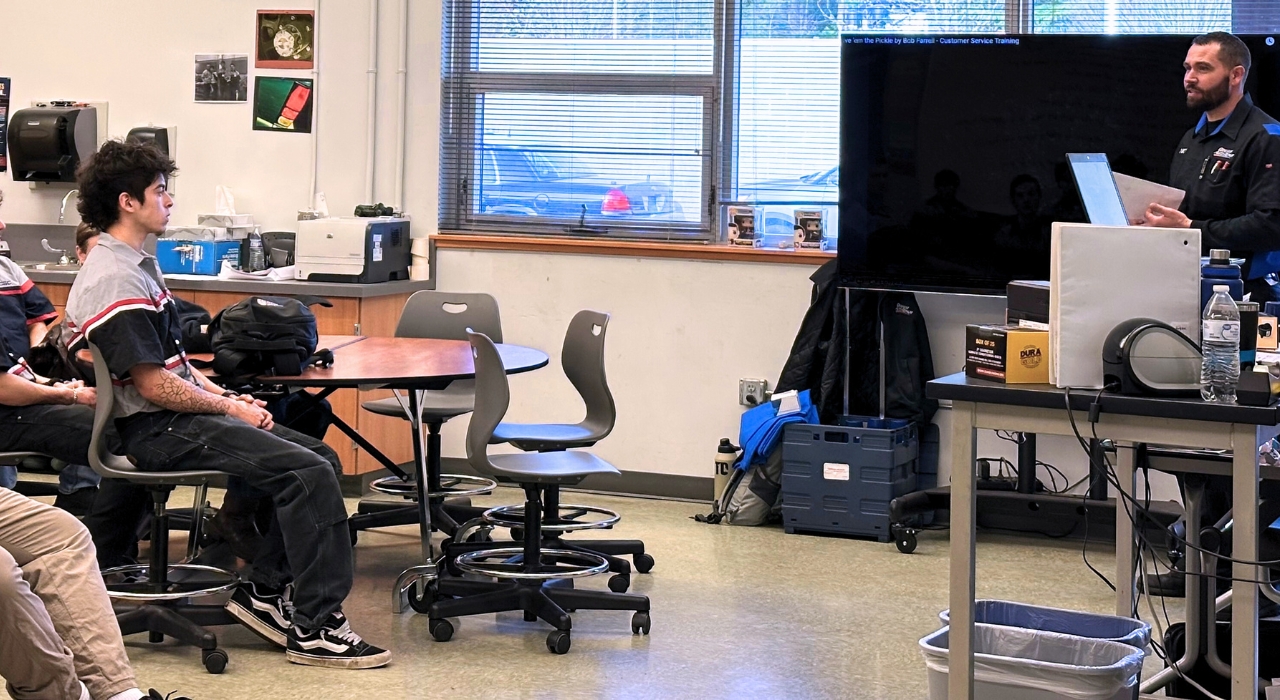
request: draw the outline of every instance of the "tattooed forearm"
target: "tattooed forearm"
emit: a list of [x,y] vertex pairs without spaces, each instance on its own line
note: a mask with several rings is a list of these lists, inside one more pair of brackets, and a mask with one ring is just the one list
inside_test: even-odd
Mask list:
[[139,365],[132,372],[139,390],[146,399],[169,410],[183,413],[222,414],[227,414],[229,401],[221,396],[207,392],[157,365]]

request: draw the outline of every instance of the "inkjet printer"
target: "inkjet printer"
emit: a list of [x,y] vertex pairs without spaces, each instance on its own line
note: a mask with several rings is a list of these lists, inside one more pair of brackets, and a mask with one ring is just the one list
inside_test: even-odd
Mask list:
[[382,217],[343,217],[299,221],[295,246],[295,279],[328,282],[373,283],[408,279],[411,256],[410,222],[404,218]]

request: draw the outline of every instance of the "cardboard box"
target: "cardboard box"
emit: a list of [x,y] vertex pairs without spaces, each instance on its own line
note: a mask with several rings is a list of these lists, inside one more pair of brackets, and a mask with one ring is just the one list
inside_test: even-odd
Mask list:
[[1050,349],[1048,331],[1000,325],[968,325],[966,331],[966,376],[1012,384],[1049,384]]
[[1258,333],[1257,350],[1262,351],[1275,351],[1278,347],[1278,340],[1277,336],[1280,331],[1277,327],[1277,316],[1259,315],[1258,320]]

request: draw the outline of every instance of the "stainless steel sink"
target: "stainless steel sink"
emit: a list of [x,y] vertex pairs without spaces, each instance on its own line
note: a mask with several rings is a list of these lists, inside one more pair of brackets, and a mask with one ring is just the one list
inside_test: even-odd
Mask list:
[[67,264],[65,265],[53,262],[22,262],[18,265],[25,270],[60,271],[78,272],[80,269],[80,264]]

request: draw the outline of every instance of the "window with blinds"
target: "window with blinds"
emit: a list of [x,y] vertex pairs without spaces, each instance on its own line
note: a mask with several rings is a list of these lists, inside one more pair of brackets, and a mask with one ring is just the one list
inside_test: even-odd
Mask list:
[[1095,0],[1038,0],[1034,7],[1032,30],[1036,33],[1077,33],[1136,34],[1164,33],[1173,34],[1193,34],[1211,31],[1232,31],[1232,2],[1228,0]]
[[828,238],[838,230],[839,33],[1196,33],[1220,29],[1248,33],[1280,31],[1280,0],[662,0],[445,0],[444,113],[442,128],[441,227],[448,229],[543,234],[706,240],[723,235],[726,205],[752,205],[767,246],[790,244],[798,211],[821,210]]
[[1007,9],[1004,0],[951,1],[899,0],[884,2],[797,0],[742,1],[735,34],[736,82],[734,86],[735,138],[731,148],[731,204],[741,203],[755,207],[757,231],[763,226],[765,247],[786,247],[792,242],[797,211],[823,211],[824,236],[833,239],[838,229],[840,32],[930,33],[935,32],[996,33],[1004,30]]
[[446,5],[445,119],[442,148],[442,226],[447,228],[553,234],[706,238],[712,228],[709,202],[713,187],[716,70],[713,0],[453,0]]

